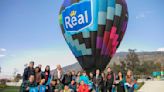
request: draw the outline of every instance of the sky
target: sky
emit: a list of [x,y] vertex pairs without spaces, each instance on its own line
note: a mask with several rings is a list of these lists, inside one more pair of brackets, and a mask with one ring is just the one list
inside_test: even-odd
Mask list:
[[[64,0],[0,0],[0,67],[2,67],[2,72],[8,74],[12,74],[14,68],[18,69],[18,73],[23,73],[24,64],[26,64],[31,60],[35,61],[35,65],[42,64],[43,68],[47,65],[51,65],[51,69],[55,68],[58,63],[64,66],[77,62],[68,47],[62,35],[61,30],[59,26],[58,17],[59,10],[63,1]],[[129,20],[128,24],[127,31],[121,44],[117,52],[126,51],[130,48],[133,49],[137,49],[137,51],[149,51],[164,50],[164,19],[164,0],[126,0],[128,5],[129,16]]]

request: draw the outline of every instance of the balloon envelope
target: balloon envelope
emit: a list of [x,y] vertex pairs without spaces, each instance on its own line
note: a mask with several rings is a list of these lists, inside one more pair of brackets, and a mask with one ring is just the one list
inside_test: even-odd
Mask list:
[[128,16],[127,5],[125,1],[126,0],[64,0],[60,10],[59,17],[60,24],[62,31],[64,37],[73,54],[74,54],[82,68],[88,72],[93,71],[96,69],[104,70],[108,64],[115,53],[121,42],[125,33],[127,25],[128,20]]

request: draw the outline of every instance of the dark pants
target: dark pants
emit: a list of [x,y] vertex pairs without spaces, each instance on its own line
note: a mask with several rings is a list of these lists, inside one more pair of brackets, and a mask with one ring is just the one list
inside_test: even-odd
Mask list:
[[110,92],[112,92],[112,86],[108,87],[107,86],[107,91]]
[[105,87],[104,86],[101,90],[101,92],[107,92],[107,88]]

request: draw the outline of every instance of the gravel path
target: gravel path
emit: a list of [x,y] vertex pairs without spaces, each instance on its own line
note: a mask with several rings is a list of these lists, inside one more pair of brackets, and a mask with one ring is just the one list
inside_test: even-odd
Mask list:
[[145,81],[145,85],[144,83],[143,87],[141,87],[141,89],[137,92],[164,92],[164,81],[160,81],[154,80],[156,81]]

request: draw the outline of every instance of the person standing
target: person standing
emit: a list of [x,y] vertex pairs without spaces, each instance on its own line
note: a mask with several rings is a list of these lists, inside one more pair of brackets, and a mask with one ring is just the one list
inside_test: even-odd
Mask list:
[[112,88],[114,80],[114,75],[110,67],[108,67],[107,70],[107,74],[106,78],[107,80],[106,84],[107,88],[107,91],[112,92]]
[[39,85],[39,84],[41,80],[41,72],[39,67],[36,67],[35,70],[35,80],[38,85]]
[[62,83],[65,85],[69,85],[70,84],[72,79],[71,72],[67,71],[67,72],[64,76]]
[[89,75],[89,79],[92,83],[93,82],[94,76],[92,72],[90,72]]
[[101,88],[102,89],[101,85],[102,79],[100,72],[100,70],[98,68],[96,71],[96,75],[94,77],[93,81],[95,90],[97,91],[95,92],[100,92]]
[[84,83],[88,85],[90,83],[89,78],[86,73],[86,71],[83,71],[82,75],[80,77],[79,82],[84,81]]
[[102,79],[101,85],[102,89],[101,92],[107,92],[106,89],[106,76],[104,72],[101,73]]
[[30,75],[35,75],[34,62],[35,61],[32,61],[30,62],[28,67],[24,69],[23,78],[23,82],[27,81],[29,79]]
[[40,63],[38,66],[41,72],[42,72],[42,65]]
[[50,84],[51,77],[50,70],[50,66],[48,64],[45,69],[44,74],[45,84],[48,85]]
[[118,80],[116,81],[117,83],[116,82],[117,92],[125,92],[124,83],[125,85],[125,80],[123,76],[122,72],[118,72]]
[[76,74],[74,70],[71,71],[72,80],[76,80]]
[[81,82],[80,81],[81,72],[79,71],[77,72],[76,81],[75,79],[76,83],[77,83]]
[[138,86],[136,82],[135,80],[134,82],[133,74],[131,70],[128,70],[126,76],[125,90],[128,92],[133,92],[135,91],[133,90],[138,88]]
[[62,70],[61,65],[57,65],[57,67],[54,72],[53,77],[53,79],[60,79],[60,81],[63,81],[64,75],[63,68]]
[[92,92],[94,87],[93,83],[94,79],[94,76],[92,72],[90,72],[89,75],[89,79],[90,83],[88,84],[90,92]]

